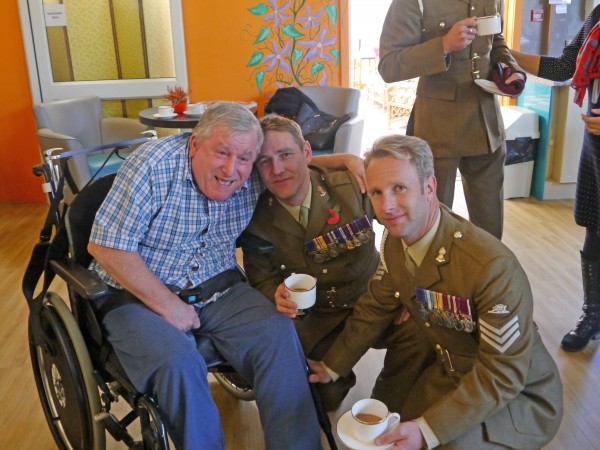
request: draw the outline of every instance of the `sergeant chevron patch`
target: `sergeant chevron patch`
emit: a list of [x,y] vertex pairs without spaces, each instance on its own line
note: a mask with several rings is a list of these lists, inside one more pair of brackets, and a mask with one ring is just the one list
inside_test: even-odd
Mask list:
[[380,263],[373,277],[374,279],[375,280],[380,281],[385,274],[386,270],[383,264],[384,263]]
[[503,353],[515,342],[520,335],[518,316],[515,316],[501,328],[497,328],[491,325],[483,319],[479,319],[480,331],[480,335],[481,339],[500,352]]

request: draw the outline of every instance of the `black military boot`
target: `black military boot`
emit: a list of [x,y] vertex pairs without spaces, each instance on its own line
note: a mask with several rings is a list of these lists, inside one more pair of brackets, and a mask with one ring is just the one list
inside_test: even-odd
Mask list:
[[583,312],[574,329],[564,336],[560,345],[566,350],[575,352],[581,350],[587,345],[589,341],[600,338],[600,260],[590,261],[585,258],[583,252],[581,252],[581,261],[584,297]]

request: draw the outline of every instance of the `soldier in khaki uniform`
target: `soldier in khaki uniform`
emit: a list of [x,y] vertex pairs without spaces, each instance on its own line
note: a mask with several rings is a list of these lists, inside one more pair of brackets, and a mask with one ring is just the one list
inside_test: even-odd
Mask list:
[[[370,201],[361,191],[353,175],[346,171],[330,172],[324,169],[306,165],[311,157],[310,144],[304,140],[297,124],[290,120],[275,116],[267,116],[261,122],[266,137],[256,164],[262,178],[269,192],[264,192],[260,198],[247,232],[272,243],[275,250],[268,255],[244,251],[244,267],[250,283],[267,297],[276,303],[279,311],[293,318],[305,354],[312,358],[321,358],[341,330],[357,299],[366,289],[368,281],[375,271],[379,259],[370,222],[373,217]],[[302,316],[297,316],[297,306],[287,299],[287,293],[282,284],[291,273],[307,273],[317,278],[317,304]],[[324,406],[329,410],[335,409],[355,382],[354,373],[348,375],[322,391]],[[308,208],[307,223],[301,225],[300,208]]]
[[474,18],[499,14],[503,12],[503,2],[499,0],[394,0],[391,4],[381,32],[379,72],[386,82],[395,82],[419,77],[415,102],[407,128],[407,134],[419,137],[427,141],[433,150],[436,177],[438,181],[438,199],[452,208],[457,170],[460,170],[468,211],[472,222],[500,239],[503,228],[503,179],[506,148],[504,127],[497,96],[480,88],[475,82],[489,79],[491,64],[502,63],[512,72],[505,82],[526,78],[509,51],[503,34],[478,36]]
[[415,376],[411,360],[404,354],[396,354],[399,360],[398,385],[375,395],[392,409],[401,412],[402,422],[398,427],[378,438],[376,444],[397,443],[393,448],[418,449],[424,447],[463,450],[478,449],[535,449],[546,445],[557,432],[562,416],[562,386],[556,365],[541,341],[532,318],[533,306],[532,293],[525,273],[512,252],[498,240],[440,204],[437,199],[431,152],[427,144],[416,137],[390,136],[378,140],[366,158],[368,190],[378,219],[386,228],[382,241],[380,266],[370,283],[368,293],[360,298],[343,331],[324,357],[322,362],[310,362],[312,370],[311,381],[327,382],[332,375],[347,373],[394,319],[401,313],[405,335],[399,332],[395,335],[399,340],[427,343],[426,352],[434,359]]

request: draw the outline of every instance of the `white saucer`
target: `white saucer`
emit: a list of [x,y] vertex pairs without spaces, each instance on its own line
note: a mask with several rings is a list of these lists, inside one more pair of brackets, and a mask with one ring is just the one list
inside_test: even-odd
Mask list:
[[337,434],[341,441],[348,447],[353,450],[383,450],[391,448],[395,444],[378,445],[365,443],[357,439],[353,434],[352,425],[353,419],[351,415],[351,410],[349,410],[340,417],[337,423]]
[[513,97],[501,91],[493,81],[481,79],[477,79],[476,78],[475,83],[484,90],[493,94],[499,95],[502,96]]
[[187,110],[183,112],[186,116],[195,117],[200,117],[203,113],[204,112],[197,113],[193,113],[187,111]]
[[160,115],[157,113],[152,115],[154,116],[152,117],[159,119],[170,119],[178,116],[178,114],[177,113],[173,113],[170,115],[165,115],[167,116]]

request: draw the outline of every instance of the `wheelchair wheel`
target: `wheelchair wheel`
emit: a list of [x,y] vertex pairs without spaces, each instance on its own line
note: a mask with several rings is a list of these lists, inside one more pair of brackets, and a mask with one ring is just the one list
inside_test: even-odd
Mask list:
[[[104,428],[100,422],[96,422],[94,418],[101,410],[98,388],[92,374],[93,370],[90,358],[83,338],[73,315],[60,296],[52,292],[47,294],[39,317],[29,317],[30,352],[36,385],[45,415],[56,443],[60,449],[87,449],[101,450],[105,449],[105,437]],[[45,338],[35,340],[32,335],[31,322],[39,319]]]
[[237,373],[232,371],[233,372],[213,372],[214,376],[220,385],[230,394],[236,398],[245,401],[251,401],[255,399],[255,394],[252,386]]

